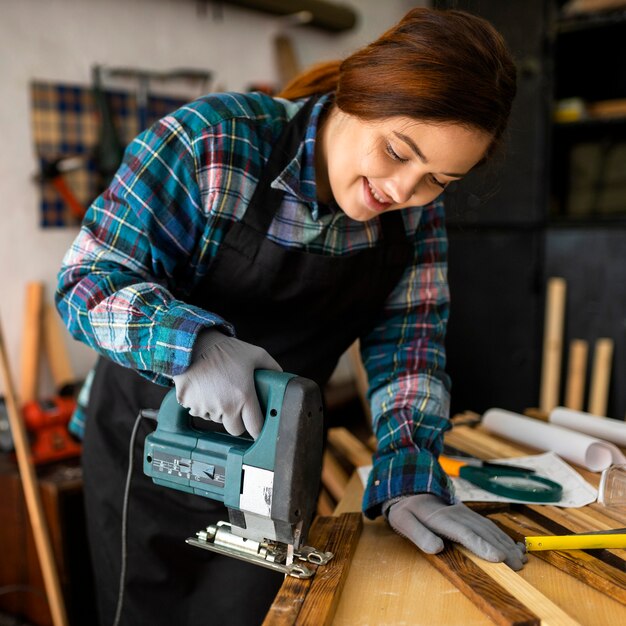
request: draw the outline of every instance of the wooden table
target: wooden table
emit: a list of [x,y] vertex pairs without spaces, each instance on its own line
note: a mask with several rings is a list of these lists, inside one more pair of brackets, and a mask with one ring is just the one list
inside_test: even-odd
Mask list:
[[[423,555],[407,540],[394,533],[381,519],[374,522],[366,521],[333,622],[334,626],[413,625],[436,626],[473,626],[493,624],[492,620],[431,565]],[[504,575],[504,586],[518,598],[530,591],[534,597],[526,603],[541,619],[541,624],[580,624],[584,626],[615,626],[626,623],[626,606],[530,553],[528,562],[520,572],[515,573],[503,564],[482,563],[494,578]],[[449,438],[456,447],[486,458],[527,454],[533,451],[510,445],[479,430],[460,427],[453,430]],[[337,508],[337,513],[359,510],[363,488],[356,473],[350,481],[346,495]],[[585,508],[596,518],[602,515],[596,504]],[[583,472],[590,482],[597,482],[598,476]]]

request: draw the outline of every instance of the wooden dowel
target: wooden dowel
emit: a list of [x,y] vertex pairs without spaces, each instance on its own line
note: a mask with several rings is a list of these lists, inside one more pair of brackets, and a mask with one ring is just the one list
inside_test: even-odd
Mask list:
[[61,390],[64,386],[73,384],[75,381],[75,376],[70,362],[65,339],[57,312],[52,304],[46,303],[44,306],[44,319],[43,330],[44,344],[46,356],[52,375],[57,392]]
[[423,557],[444,576],[449,580],[484,613],[500,626],[516,626],[522,624],[526,626],[540,626],[541,621],[531,608],[516,598],[505,586],[494,580],[458,549],[456,545],[451,544],[443,551],[436,554],[423,553]]
[[6,406],[17,458],[19,471],[38,556],[42,572],[47,597],[54,626],[66,626],[68,622],[66,613],[49,534],[30,450],[26,428],[19,411],[2,330],[0,324],[0,367],[2,374]]
[[341,456],[346,458],[350,463],[356,467],[364,466],[372,464],[372,453],[360,440],[344,427],[336,427],[328,429],[328,441],[336,450]]
[[565,407],[575,410],[583,410],[584,404],[584,396],[586,377],[586,373],[588,354],[588,342],[580,339],[575,339],[570,342],[569,353],[569,359],[564,402]]
[[602,338],[595,342],[594,356],[592,370],[590,391],[588,407],[588,412],[600,416],[606,416],[607,412],[609,384],[610,382],[611,366],[614,344],[613,340],[608,338]]
[[559,391],[562,353],[563,330],[566,294],[566,281],[562,278],[550,278],[548,282],[544,328],[543,354],[541,378],[540,399],[539,405],[542,411],[548,412],[559,404]]
[[323,456],[323,460],[321,478],[323,485],[337,502],[343,497],[349,478],[345,471],[334,456],[330,452],[326,451]]
[[27,284],[22,336],[21,362],[20,401],[24,403],[37,400],[39,365],[41,350],[41,342],[44,284],[40,282],[31,282]]
[[368,380],[366,371],[363,365],[360,353],[360,343],[358,339],[352,344],[348,350],[348,354],[350,363],[354,378],[355,383],[361,404],[366,416],[369,417],[371,423],[371,411],[368,399],[367,400],[368,384]]
[[506,589],[525,605],[532,608],[533,612],[541,618],[541,624],[547,626],[581,626],[579,622],[572,618],[562,609],[521,576],[502,562],[495,563],[489,562],[475,555],[465,548],[460,546],[455,547],[459,551],[472,561],[492,579]]
[[318,498],[317,507],[317,514],[321,516],[325,516],[332,515],[335,507],[333,500],[328,492],[325,488],[321,488]]

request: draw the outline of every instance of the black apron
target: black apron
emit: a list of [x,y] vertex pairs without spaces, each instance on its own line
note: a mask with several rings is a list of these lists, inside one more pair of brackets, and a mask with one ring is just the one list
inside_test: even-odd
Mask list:
[[[287,371],[316,380],[322,386],[329,378],[341,354],[356,338],[370,328],[411,257],[413,250],[405,235],[401,213],[394,211],[380,218],[384,236],[377,246],[343,256],[326,256],[283,247],[268,240],[266,234],[284,194],[270,185],[294,156],[308,125],[314,97],[295,116],[276,143],[244,218],[229,229],[204,279],[187,301],[218,314],[233,324],[240,339],[264,347]],[[221,503],[152,484],[142,471],[143,440],[155,426],[143,419],[134,451],[135,464],[128,518],[128,557],[123,626],[161,626],[253,625],[261,623],[283,578],[279,573],[188,546],[183,540],[206,526],[229,516]],[[121,515],[130,433],[140,408],[158,408],[167,390],[106,359],[98,360],[87,415],[83,452],[86,512],[101,626],[109,626],[113,620],[118,591]]]

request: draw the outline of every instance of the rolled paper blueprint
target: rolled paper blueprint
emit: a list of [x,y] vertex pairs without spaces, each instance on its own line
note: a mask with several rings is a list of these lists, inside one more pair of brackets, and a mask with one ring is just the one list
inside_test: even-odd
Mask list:
[[553,451],[564,459],[593,471],[601,471],[616,463],[626,463],[626,458],[614,444],[558,426],[520,415],[506,410],[494,408],[487,411],[484,415],[482,421],[483,427],[493,433],[516,442],[524,444],[543,451]]
[[626,423],[614,419],[592,415],[592,414],[562,407],[557,407],[549,413],[549,422],[564,427],[612,442],[622,447],[626,447]]

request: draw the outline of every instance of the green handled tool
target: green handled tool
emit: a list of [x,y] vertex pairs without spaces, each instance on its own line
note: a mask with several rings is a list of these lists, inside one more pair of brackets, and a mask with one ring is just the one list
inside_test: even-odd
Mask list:
[[563,490],[562,485],[547,478],[537,475],[533,469],[514,465],[495,463],[472,458],[441,455],[438,460],[447,475],[462,478],[485,490],[498,495],[518,500],[540,503],[558,502],[561,498]]
[[228,509],[229,519],[208,527],[187,540],[189,544],[251,562],[300,578],[310,577],[314,572],[300,562],[324,564],[333,556],[303,545],[315,512],[321,469],[323,441],[323,413],[321,392],[313,381],[287,373],[258,369],[255,373],[255,386],[265,420],[262,432],[256,440],[246,437],[236,437],[223,432],[200,430],[194,427],[189,412],[177,403],[173,389],[165,398],[159,410],[156,430],[146,437],[144,448],[144,472],[157,484],[223,502]]

